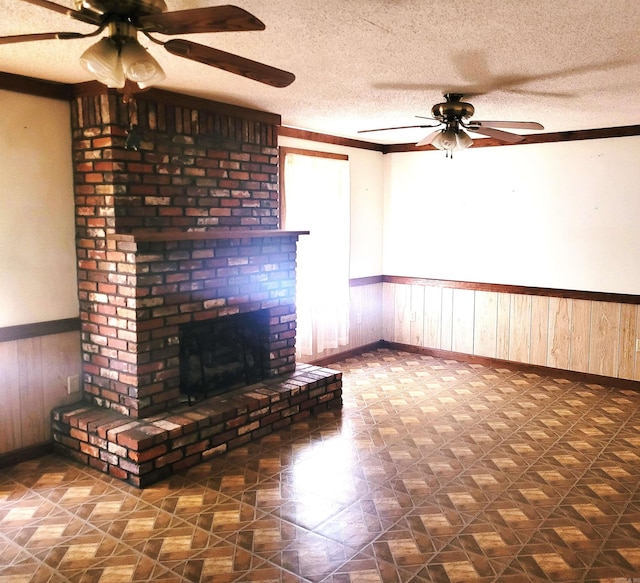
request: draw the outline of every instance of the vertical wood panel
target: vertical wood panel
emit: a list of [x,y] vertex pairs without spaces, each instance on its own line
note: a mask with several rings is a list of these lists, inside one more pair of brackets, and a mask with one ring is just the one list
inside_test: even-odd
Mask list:
[[349,348],[351,348],[354,341],[362,336],[364,317],[363,311],[364,303],[361,290],[359,287],[352,287],[349,291]]
[[354,345],[353,348],[378,341],[383,338],[382,325],[383,327],[383,285],[379,283],[374,285],[363,286],[363,293],[366,299],[365,302],[366,307],[365,314],[363,336],[358,344]]
[[81,374],[80,334],[76,331],[0,343],[0,453],[39,444],[49,440],[51,435],[50,412],[54,407],[70,403],[81,399],[81,393],[67,395],[67,377]]
[[570,358],[569,369],[574,371],[585,372],[589,372],[589,353],[591,326],[591,312],[592,302],[587,300],[571,300],[573,305],[572,310],[571,335]]
[[462,353],[473,354],[474,348],[474,294],[473,290],[454,289],[453,293],[452,346],[453,351]]
[[570,299],[564,298],[551,297],[549,303],[549,339],[547,359],[548,366],[563,369],[569,369],[571,342],[571,327],[572,311],[573,305]]
[[21,437],[20,418],[20,399],[18,370],[18,341],[0,342],[0,454],[24,447]]
[[510,310],[511,294],[498,293],[497,312],[497,344],[496,357],[500,359],[509,359],[509,342],[510,320]]
[[618,370],[618,374],[621,378],[634,379],[635,361],[635,343],[637,331],[636,325],[636,318],[637,306],[623,303],[620,307],[621,311],[621,317],[619,343]]
[[410,344],[418,346],[424,346],[424,314],[425,310],[424,303],[424,286],[418,285],[411,285],[411,310],[410,333]]
[[497,342],[496,338],[497,332],[497,292],[476,291],[475,295],[474,318],[474,354],[489,357],[495,358],[497,351]]
[[449,288],[442,288],[442,304],[441,325],[440,348],[444,350],[452,350],[452,337],[453,315],[453,289]]
[[394,315],[394,340],[401,343],[410,344],[411,342],[410,318],[411,304],[411,286],[407,285],[396,285]]
[[542,296],[532,296],[531,303],[531,335],[530,358],[530,363],[543,366],[547,366],[548,337],[549,325],[549,314],[550,298]]
[[528,363],[530,356],[531,312],[531,296],[522,294],[515,294],[511,299],[510,309],[509,336],[509,360],[520,362]]
[[[640,352],[635,352],[634,380],[640,380]],[[636,306],[636,340],[640,335],[640,306]]]
[[426,286],[424,290],[424,346],[432,348],[440,348],[441,334],[442,310],[442,288],[431,286]]
[[394,341],[394,324],[395,294],[396,284],[388,283],[383,283],[383,338],[387,340]]
[[[354,287],[350,289],[350,318],[349,341],[348,349],[354,348],[365,345],[378,340],[381,338],[382,315],[382,284],[371,285]],[[380,289],[377,295],[376,289]]]
[[48,425],[45,420],[48,416],[48,411],[45,414],[43,377],[42,372],[42,339],[40,337],[18,340],[18,363],[22,438],[22,442],[33,444],[46,441],[49,436]]
[[383,290],[383,284],[376,284],[371,286],[367,286],[368,292],[367,292],[370,304],[369,318],[369,335],[365,344],[383,339],[383,309],[384,305]]
[[589,373],[609,376],[617,376],[620,324],[620,304],[608,302],[592,302],[591,324],[589,354]]
[[80,336],[79,332],[69,332],[60,334],[41,337],[42,354],[43,402],[45,427],[47,440],[51,438],[50,413],[54,407],[81,400],[82,393],[67,394],[67,377],[81,375]]

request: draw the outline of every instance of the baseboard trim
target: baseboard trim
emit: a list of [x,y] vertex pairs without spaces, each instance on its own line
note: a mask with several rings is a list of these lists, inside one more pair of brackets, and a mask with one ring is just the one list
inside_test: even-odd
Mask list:
[[53,442],[51,440],[50,442],[42,443],[0,454],[0,468],[4,468],[35,459],[54,452]]
[[327,366],[338,361],[358,356],[362,354],[376,349],[381,347],[382,340],[380,340],[375,342],[328,356],[317,359],[308,363],[309,364],[317,366]]
[[533,373],[545,376],[552,376],[564,378],[573,381],[633,390],[640,392],[640,381],[567,370],[539,365],[529,364],[490,357],[486,357],[451,351],[429,348],[406,344],[381,340],[378,347],[437,357],[438,358],[457,360],[470,363],[491,366],[503,366],[516,368],[520,371]]
[[495,358],[425,347],[383,340],[380,340],[369,344],[315,360],[309,364],[320,366],[325,366],[381,348],[407,352],[489,366],[501,366],[513,368],[523,372],[528,372],[541,375],[558,377],[577,382],[602,385],[619,388],[632,390],[640,392],[640,381],[574,371]]

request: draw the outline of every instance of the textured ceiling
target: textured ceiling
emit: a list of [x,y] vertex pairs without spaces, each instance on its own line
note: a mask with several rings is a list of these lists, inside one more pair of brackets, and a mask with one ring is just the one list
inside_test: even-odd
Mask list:
[[[284,125],[383,143],[402,143],[420,140],[429,130],[403,130],[359,135],[357,130],[419,123],[414,115],[430,115],[431,106],[442,99],[443,91],[471,92],[477,119],[539,121],[549,131],[565,131],[640,124],[640,2],[636,0],[440,0],[238,0],[235,4],[251,12],[266,24],[265,31],[180,36],[293,72],[297,80],[287,88],[277,89],[177,57],[140,37],[168,74],[160,88],[281,114]],[[69,83],[91,80],[78,63],[78,57],[95,39],[58,41],[54,40],[0,46],[0,71]],[[55,31],[89,32],[92,27],[20,0],[0,0],[0,35]],[[223,4],[209,0],[166,0],[169,11]],[[58,0],[61,5],[72,6],[72,0]]]

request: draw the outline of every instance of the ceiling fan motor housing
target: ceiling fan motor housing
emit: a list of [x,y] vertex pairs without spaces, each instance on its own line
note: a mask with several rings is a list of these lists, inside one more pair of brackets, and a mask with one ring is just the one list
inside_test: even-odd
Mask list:
[[75,0],[76,9],[80,11],[84,10],[99,14],[125,15],[129,17],[138,17],[161,13],[167,10],[164,0]]
[[473,116],[475,110],[472,104],[461,101],[463,94],[448,93],[444,95],[447,101],[434,105],[432,109],[432,116],[437,119],[445,123],[459,121],[463,119],[467,119]]

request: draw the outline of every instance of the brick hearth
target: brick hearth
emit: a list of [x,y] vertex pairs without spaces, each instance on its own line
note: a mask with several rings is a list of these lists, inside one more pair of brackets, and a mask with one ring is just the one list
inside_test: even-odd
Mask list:
[[[341,375],[335,371],[295,364],[295,289],[296,243],[302,232],[279,231],[278,155],[277,139],[280,116],[151,90],[123,101],[121,95],[92,84],[72,102],[79,302],[82,327],[83,403],[53,410],[53,436],[57,450],[140,488],[210,456],[256,438],[324,408],[341,406]],[[180,388],[180,328],[232,314],[264,313],[267,324],[259,354],[267,356],[261,368],[265,381],[212,397],[189,407]],[[136,124],[141,146],[135,151],[124,148],[130,125]]]
[[174,472],[180,471],[204,461],[214,455],[227,451],[324,410],[341,407],[341,373],[328,369],[300,363],[295,372],[277,377],[203,400],[192,406],[183,405],[167,412],[140,420],[135,420],[112,409],[80,404],[63,407],[54,411],[53,424],[58,448],[78,461],[123,480],[137,487],[145,487]]

